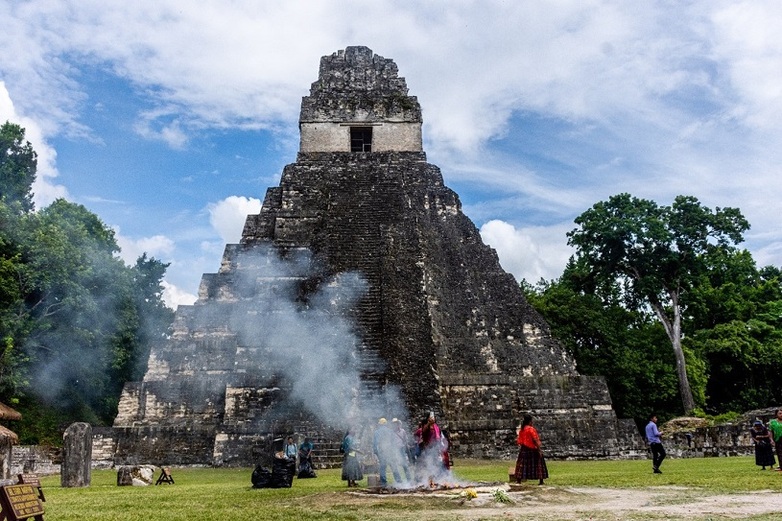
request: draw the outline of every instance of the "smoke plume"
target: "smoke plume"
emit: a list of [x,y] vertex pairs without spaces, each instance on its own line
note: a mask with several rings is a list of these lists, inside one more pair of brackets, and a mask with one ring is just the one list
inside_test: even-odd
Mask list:
[[362,378],[362,367],[369,348],[363,344],[356,329],[354,308],[368,290],[368,284],[359,272],[346,272],[325,276],[308,249],[291,250],[281,257],[271,245],[238,250],[234,269],[239,278],[233,286],[242,292],[230,318],[230,328],[249,343],[262,346],[260,365],[290,385],[292,398],[298,401],[324,424],[342,428],[348,425],[373,425],[382,416],[394,416],[406,421],[408,416],[397,385],[373,385]]

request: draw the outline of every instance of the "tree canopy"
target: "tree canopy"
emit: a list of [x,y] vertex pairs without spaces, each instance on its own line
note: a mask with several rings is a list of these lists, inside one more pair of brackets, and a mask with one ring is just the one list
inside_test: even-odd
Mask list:
[[25,130],[16,124],[6,122],[0,128],[0,200],[12,208],[16,208],[18,212],[25,212],[33,209],[32,195],[31,188],[36,176],[37,168],[37,156],[30,142],[25,140]]
[[18,157],[27,159],[4,164],[0,184],[0,261],[0,401],[13,404],[23,413],[22,427],[18,430],[23,442],[56,441],[61,440],[60,423],[87,421],[99,425],[112,423],[124,381],[140,378],[149,350],[149,344],[166,336],[174,314],[162,302],[162,281],[167,265],[143,255],[133,266],[128,266],[116,255],[119,251],[113,230],[83,206],[60,199],[37,212],[32,211],[31,194],[35,154],[28,145],[22,145],[25,130],[7,123],[2,129],[12,134]]
[[675,367],[675,360],[664,330],[660,324],[646,313],[628,309],[614,299],[605,299],[593,293],[583,291],[580,277],[572,263],[558,280],[542,281],[534,286],[522,282],[526,297],[548,322],[555,337],[560,340],[576,360],[579,373],[591,376],[605,377],[617,416],[644,419],[653,411],[660,413],[680,409],[680,402]]
[[720,411],[740,411],[750,408],[760,408],[782,403],[782,391],[776,381],[782,369],[782,288],[779,269],[773,266],[757,269],[749,251],[734,251],[721,256],[713,256],[711,268],[686,297],[687,320],[683,324],[683,344],[687,350],[704,360],[710,376],[705,391],[708,398],[707,407]]
[[[575,356],[580,373],[605,376],[618,414],[643,419],[653,412],[666,417],[692,412],[683,401],[680,368],[684,368],[694,408],[709,414],[735,413],[782,404],[782,389],[775,383],[782,367],[782,272],[775,266],[757,267],[751,253],[736,246],[749,225],[737,209],[704,209],[694,197],[678,197],[670,208],[623,194],[596,205],[576,220],[580,227],[569,234],[570,242],[578,248],[560,278],[531,285],[523,281],[521,286],[531,304],[546,318],[554,333]],[[670,332],[679,329],[679,353]]]
[[639,199],[625,193],[611,197],[607,202],[599,202],[575,219],[578,228],[568,233],[569,244],[576,248],[576,263],[592,276],[595,288],[616,283],[620,285],[625,305],[630,309],[651,308],[664,328],[673,348],[681,398],[685,413],[691,413],[696,406],[687,373],[685,355],[681,345],[682,334],[681,325],[683,298],[709,270],[709,257],[732,251],[737,243],[743,242],[743,233],[750,225],[737,209],[728,208],[712,210],[703,206],[693,196],[677,196],[671,206],[660,206],[651,200]]

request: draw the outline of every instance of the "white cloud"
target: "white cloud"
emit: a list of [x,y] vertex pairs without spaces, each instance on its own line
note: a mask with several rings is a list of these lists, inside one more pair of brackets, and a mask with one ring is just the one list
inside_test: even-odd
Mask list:
[[[0,45],[12,59],[0,61],[0,78],[7,88],[0,101],[37,122],[36,148],[42,156],[42,185],[35,196],[50,201],[57,193],[54,149],[46,151],[46,139],[56,135],[81,136],[97,131],[85,128],[81,118],[90,100],[85,71],[111,71],[128,86],[138,134],[179,149],[191,145],[196,132],[270,128],[289,139],[296,131],[296,117],[301,97],[316,78],[319,57],[350,45],[366,45],[382,56],[394,59],[424,111],[424,134],[429,159],[443,167],[443,174],[480,193],[482,219],[517,223],[519,228],[483,225],[505,262],[519,266],[508,270],[530,279],[554,277],[563,257],[564,233],[572,225],[536,228],[523,223],[561,223],[610,195],[625,191],[667,204],[679,193],[693,194],[710,206],[735,206],[744,210],[760,240],[752,244],[771,262],[782,266],[781,239],[761,233],[778,227],[772,209],[782,197],[782,88],[777,78],[782,67],[782,13],[775,1],[698,0],[679,5],[599,0],[576,2],[366,2],[355,0],[290,1],[281,3],[161,0],[141,0],[106,7],[100,0],[0,2]],[[237,242],[246,214],[257,213],[260,201],[236,196],[209,206],[210,221],[225,242]],[[529,247],[526,259],[517,251]]]
[[778,75],[769,72],[782,70],[782,40],[778,37],[782,30],[782,10],[777,2],[740,1],[730,3],[716,10],[711,17],[714,24],[715,46],[714,51],[717,58],[726,65],[730,83],[737,95],[738,103],[733,110],[734,114],[753,126],[764,129],[777,128],[782,117],[782,86],[778,80]]
[[[671,57],[665,45],[644,46],[646,60],[627,60],[630,53],[639,51],[639,35],[647,36],[661,15],[649,7],[597,1],[558,4],[555,10],[545,3],[491,2],[478,6],[471,4],[373,2],[370,8],[365,2],[339,0],[261,5],[251,1],[226,3],[213,0],[183,6],[179,0],[151,0],[115,5],[110,10],[99,0],[55,3],[35,1],[7,9],[6,18],[25,31],[10,32],[25,43],[12,72],[18,88],[29,88],[35,110],[51,112],[44,100],[53,99],[68,110],[85,97],[62,56],[87,64],[108,64],[119,76],[128,78],[151,105],[143,117],[169,119],[174,112],[181,128],[163,122],[142,127],[144,134],[180,143],[187,126],[276,128],[281,120],[294,121],[302,95],[314,78],[319,57],[352,44],[367,44],[380,54],[394,58],[424,104],[431,138],[460,150],[473,150],[487,139],[502,134],[512,110],[541,110],[565,117],[597,117],[607,107],[637,103],[645,91],[670,88],[678,74],[663,66]],[[77,120],[64,111],[49,115],[74,128]],[[291,42],[290,31],[303,32],[308,36]],[[602,75],[600,83],[583,79]],[[39,70],[41,61],[54,64]],[[16,47],[10,36],[3,43]]]
[[542,278],[548,280],[559,277],[573,251],[566,243],[565,235],[573,226],[569,224],[541,227],[529,227],[517,228],[511,224],[498,220],[491,220],[483,225],[480,230],[481,236],[486,243],[495,249],[504,270],[514,275],[517,280],[525,279],[534,284]]
[[163,235],[157,235],[135,239],[121,235],[119,227],[114,227],[116,241],[121,250],[120,256],[126,264],[133,265],[142,254],[146,253],[148,257],[153,257],[166,263],[175,250],[175,246],[174,241]]
[[259,199],[239,196],[230,196],[220,201],[209,205],[208,209],[210,217],[210,223],[218,232],[224,243],[235,243],[240,240],[246,217],[251,214],[259,214],[262,204]]
[[152,127],[158,124],[154,116],[147,114],[134,127],[137,133],[146,139],[164,141],[170,148],[180,150],[184,148],[188,141],[188,135],[183,130],[179,121],[175,121],[169,124],[163,124],[158,130]]
[[180,305],[192,305],[197,299],[197,295],[189,293],[164,280],[161,284],[164,289],[162,297],[166,305],[175,310]]
[[[282,120],[292,121],[321,56],[351,44],[367,44],[380,54],[394,58],[412,89],[423,101],[431,140],[462,151],[475,150],[487,140],[504,134],[512,111],[531,110],[570,120],[607,121],[628,111],[645,120],[665,122],[673,114],[664,97],[684,87],[702,88],[716,98],[727,95],[716,90],[725,83],[711,85],[710,71],[725,66],[742,95],[757,102],[778,101],[778,86],[769,71],[779,58],[779,11],[773,3],[696,2],[677,10],[665,5],[591,0],[553,5],[533,2],[435,3],[364,2],[339,0],[260,5],[254,1],[235,2],[205,1],[185,6],[178,0],[141,0],[108,8],[99,0],[56,2],[33,1],[6,8],[8,34],[1,42],[19,50],[12,65],[5,65],[18,88],[29,88],[35,109],[43,111],[48,99],[63,110],[55,114],[62,124],[77,125],[65,112],[84,97],[63,55],[86,64],[104,64],[131,81],[150,104],[144,115],[152,120],[145,132],[181,145],[187,125],[274,127]],[[293,42],[288,36],[293,28],[308,35]],[[177,123],[150,124],[157,118],[169,119],[174,113]]]

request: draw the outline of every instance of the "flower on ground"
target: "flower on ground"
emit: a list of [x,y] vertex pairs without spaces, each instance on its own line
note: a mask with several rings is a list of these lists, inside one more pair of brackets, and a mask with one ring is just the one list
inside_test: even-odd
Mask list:
[[495,501],[501,503],[513,503],[513,501],[508,495],[506,491],[498,488],[492,494]]
[[478,497],[476,490],[472,488],[469,488],[461,492],[460,497],[464,498],[468,500],[471,500]]

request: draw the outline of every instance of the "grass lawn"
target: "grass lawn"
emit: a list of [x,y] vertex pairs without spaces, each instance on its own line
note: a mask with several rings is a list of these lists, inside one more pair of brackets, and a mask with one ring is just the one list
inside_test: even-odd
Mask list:
[[[93,471],[91,487],[81,488],[60,488],[59,476],[42,477],[42,482],[47,501],[45,519],[56,521],[78,520],[83,521],[153,520],[166,521],[228,520],[232,521],[325,520],[419,519],[428,513],[437,513],[439,519],[447,519],[460,508],[458,501],[443,497],[359,496],[350,493],[340,478],[340,469],[320,470],[316,479],[295,480],[291,489],[251,489],[251,469],[171,468],[176,484],[144,487],[116,487],[116,470]],[[548,461],[550,477],[540,495],[571,487],[641,488],[659,486],[691,487],[711,493],[746,493],[763,490],[782,491],[782,472],[761,471],[750,457],[725,458],[667,459],[662,466],[663,475],[652,475],[650,461]],[[459,479],[477,482],[506,482],[510,461],[471,461],[457,460],[453,471]]]

